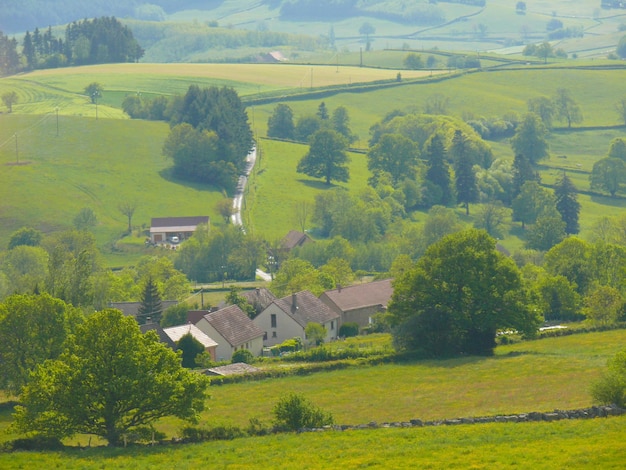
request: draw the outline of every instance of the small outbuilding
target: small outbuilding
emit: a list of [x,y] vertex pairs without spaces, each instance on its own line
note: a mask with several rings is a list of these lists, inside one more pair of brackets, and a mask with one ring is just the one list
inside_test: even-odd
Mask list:
[[200,225],[206,225],[208,228],[210,221],[209,216],[192,216],[188,217],[174,217],[152,218],[150,229],[150,241],[154,244],[159,244],[183,241],[191,237]]

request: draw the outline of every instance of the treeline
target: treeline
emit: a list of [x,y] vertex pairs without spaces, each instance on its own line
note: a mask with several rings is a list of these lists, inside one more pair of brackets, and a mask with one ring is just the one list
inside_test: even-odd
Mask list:
[[2,9],[0,13],[0,23],[11,32],[31,30],[38,25],[53,25],[66,24],[81,18],[87,18],[104,16],[129,17],[141,18],[146,13],[146,8],[168,13],[186,9],[201,8],[220,3],[222,0],[151,0],[149,4],[142,0],[114,0],[85,2],[81,0],[31,0],[27,2],[20,0],[4,0],[2,4]]
[[115,17],[103,17],[72,23],[66,27],[65,40],[53,37],[51,27],[42,35],[37,27],[31,35],[28,30],[24,36],[22,53],[28,69],[60,67],[68,65],[79,65],[103,63],[136,62],[141,58],[144,52],[135,39],[129,28],[122,25]]
[[172,128],[163,148],[164,155],[174,160],[174,174],[182,179],[215,185],[232,193],[243,168],[247,155],[253,146],[252,132],[249,125],[245,108],[238,95],[232,88],[225,87],[221,88],[213,87],[200,89],[197,85],[191,85],[184,96],[168,98],[161,96],[153,97],[127,96],[122,104],[123,110],[132,118],[138,118],[169,121]]
[[55,37],[50,26],[43,34],[37,27],[32,34],[28,30],[23,37],[21,52],[18,52],[18,43],[16,39],[8,39],[0,33],[0,57],[6,58],[1,64],[4,75],[26,70],[45,68],[53,68],[66,66],[105,63],[134,62],[139,60],[145,52],[138,44],[129,28],[123,25],[115,17],[103,17],[73,23],[66,26],[65,38]]

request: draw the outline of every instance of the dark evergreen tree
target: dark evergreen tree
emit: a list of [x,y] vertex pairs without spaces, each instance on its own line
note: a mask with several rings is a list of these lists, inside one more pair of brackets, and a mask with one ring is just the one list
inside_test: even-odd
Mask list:
[[463,204],[466,211],[466,215],[469,215],[469,203],[475,202],[478,198],[478,189],[476,176],[470,156],[467,151],[467,139],[460,130],[456,130],[453,139],[451,147],[454,151],[455,160],[454,161],[455,179],[456,185],[457,201]]
[[187,333],[181,337],[177,343],[177,349],[182,351],[182,367],[192,369],[197,366],[196,361],[197,356],[205,350],[203,345],[193,337],[191,333]]
[[576,188],[569,177],[563,172],[562,176],[557,180],[555,185],[556,207],[566,225],[565,230],[567,234],[577,234],[579,231],[579,222],[580,204],[577,200],[577,192]]
[[446,161],[445,149],[443,141],[439,134],[435,134],[426,144],[424,157],[428,163],[428,168],[426,174],[426,179],[437,186],[441,189],[441,195],[440,204],[445,205],[450,205],[453,201],[453,195],[451,181],[450,168]]
[[162,315],[162,307],[160,295],[158,291],[158,287],[152,278],[153,277],[149,277],[144,287],[142,295],[141,304],[139,307],[136,319],[139,324],[145,324],[149,320],[155,323],[159,323]]
[[329,115],[325,102],[321,102],[319,106],[318,105],[317,116],[322,120],[327,120],[329,119]]
[[515,155],[513,163],[513,178],[512,199],[518,196],[524,183],[528,181],[533,181],[540,182],[540,175],[534,170],[530,161],[524,154],[519,153]]
[[36,62],[36,56],[34,47],[30,33],[27,31],[24,37],[23,44],[22,55],[26,58],[27,66],[30,70],[31,69],[35,68]]

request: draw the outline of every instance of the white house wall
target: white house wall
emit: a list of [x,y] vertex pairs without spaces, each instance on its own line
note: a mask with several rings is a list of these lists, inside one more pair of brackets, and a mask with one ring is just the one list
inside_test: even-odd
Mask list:
[[[275,304],[272,304],[253,320],[263,331],[267,333],[267,339],[263,342],[267,346],[273,346],[281,343],[288,339],[296,337],[300,337],[304,340],[304,329],[291,316],[287,314]],[[276,328],[271,328],[271,315],[276,314]],[[272,335],[276,332],[276,336]]]

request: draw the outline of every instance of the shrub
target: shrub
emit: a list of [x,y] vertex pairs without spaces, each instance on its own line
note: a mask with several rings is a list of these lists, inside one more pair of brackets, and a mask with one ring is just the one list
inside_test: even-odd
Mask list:
[[626,350],[618,353],[607,362],[607,370],[600,380],[592,385],[591,392],[593,399],[601,404],[614,404],[622,408],[626,405]]
[[245,437],[246,433],[238,427],[234,426],[219,426],[212,428],[200,428],[191,426],[187,426],[182,429],[181,433],[183,442],[190,443],[194,443],[213,440],[231,440],[236,438]]
[[339,330],[339,336],[342,337],[346,337],[344,338],[358,336],[359,332],[359,325],[355,322],[349,322],[342,324],[342,325]]
[[254,360],[254,356],[253,355],[249,350],[245,349],[241,349],[234,352],[232,358],[232,363],[237,363],[242,362],[247,364],[251,364]]
[[9,441],[3,444],[2,450],[6,452],[19,451],[37,451],[60,450],[64,448],[64,446],[58,438],[52,437],[47,437],[38,435],[33,437],[14,439],[16,440]]
[[333,424],[333,418],[331,414],[324,411],[314,405],[302,395],[292,393],[281,398],[274,408],[273,412],[275,419],[275,429],[281,431],[296,431],[305,428],[317,428]]

